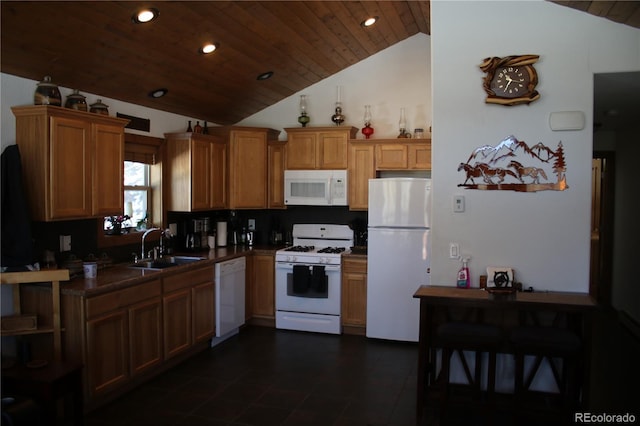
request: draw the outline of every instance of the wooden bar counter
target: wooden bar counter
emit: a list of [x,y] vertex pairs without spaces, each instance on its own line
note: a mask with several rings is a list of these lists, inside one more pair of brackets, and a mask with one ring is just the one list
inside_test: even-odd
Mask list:
[[[436,314],[444,310],[464,309],[478,309],[484,311],[486,317],[497,317],[506,332],[513,324],[505,318],[516,318],[524,312],[560,314],[566,314],[570,325],[580,333],[584,343],[584,369],[583,394],[587,396],[590,346],[590,313],[596,306],[594,298],[584,293],[536,292],[518,292],[508,295],[495,295],[483,289],[465,289],[441,286],[419,286],[413,297],[420,300],[420,320],[416,423],[421,425],[426,401],[426,393],[430,386],[434,384],[436,377],[435,365],[436,361],[433,346],[433,333],[437,324]],[[509,353],[509,347],[505,346],[505,353]]]

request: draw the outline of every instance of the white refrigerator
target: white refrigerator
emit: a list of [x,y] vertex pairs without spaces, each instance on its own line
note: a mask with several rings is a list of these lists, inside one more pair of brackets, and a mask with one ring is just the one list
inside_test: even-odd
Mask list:
[[430,225],[431,179],[415,178],[382,178],[369,180],[367,298],[367,318],[366,337],[400,341],[417,342],[419,333],[419,301],[412,296],[420,285],[429,285],[430,249]]

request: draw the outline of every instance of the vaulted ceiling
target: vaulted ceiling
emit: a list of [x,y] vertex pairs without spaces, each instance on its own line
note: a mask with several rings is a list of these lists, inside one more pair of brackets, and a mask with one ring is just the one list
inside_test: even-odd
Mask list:
[[[311,85],[417,33],[430,34],[430,1],[158,1],[153,4],[161,13],[152,23],[138,24],[132,23],[132,15],[141,8],[150,5],[150,1],[66,1],[3,1],[1,12],[1,72],[40,81],[47,74],[59,85],[136,104],[221,124],[233,124]],[[560,4],[640,28],[640,1],[553,1]],[[198,50],[204,42],[215,42],[219,47],[212,55],[202,55]],[[152,99],[148,93],[161,88],[168,89],[167,96]],[[380,17],[374,26],[365,28],[360,23],[369,16]],[[273,71],[273,76],[266,80],[257,80],[258,75]]]

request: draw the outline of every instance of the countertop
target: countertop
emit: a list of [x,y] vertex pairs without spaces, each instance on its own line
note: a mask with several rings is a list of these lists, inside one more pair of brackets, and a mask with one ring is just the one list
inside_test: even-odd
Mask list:
[[[231,246],[218,248],[200,252],[174,253],[174,255],[184,255],[204,258],[203,260],[158,270],[147,269],[131,267],[132,262],[116,264],[107,268],[98,270],[97,278],[87,279],[83,277],[77,277],[67,282],[61,282],[61,293],[64,294],[85,297],[91,297],[137,284],[155,278],[160,278],[193,269],[215,264],[215,263],[251,254],[274,255],[276,251],[285,246],[275,246],[260,245],[252,247],[244,246]],[[353,258],[366,259],[366,254],[346,253],[342,256]]]
[[508,305],[516,305],[521,308],[530,307],[542,308],[551,307],[568,311],[576,311],[592,309],[596,307],[596,301],[587,293],[549,292],[517,292],[512,295],[502,296],[493,295],[489,292],[478,288],[464,289],[451,286],[432,286],[422,285],[417,288],[413,298],[428,300],[430,303],[453,306],[501,307]]
[[228,246],[199,252],[179,253],[173,255],[184,255],[204,258],[203,260],[159,270],[155,270],[130,267],[132,262],[118,264],[99,270],[96,278],[88,279],[81,277],[77,277],[67,282],[61,282],[61,294],[89,297],[120,289],[155,278],[159,278],[180,272],[184,272],[194,268],[200,268],[208,265],[213,266],[215,263],[251,254],[273,254],[282,247],[268,246]]

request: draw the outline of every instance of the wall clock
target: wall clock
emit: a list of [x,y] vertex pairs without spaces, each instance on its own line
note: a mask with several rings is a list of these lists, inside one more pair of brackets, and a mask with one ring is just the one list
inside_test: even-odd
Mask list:
[[522,55],[518,56],[496,57],[485,58],[479,66],[486,74],[483,80],[483,87],[487,94],[485,102],[509,106],[520,104],[528,104],[538,99],[540,95],[535,89],[538,82],[537,73],[533,65],[539,59],[539,55]]

